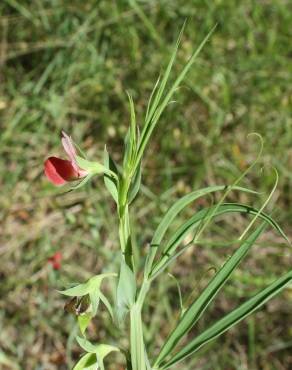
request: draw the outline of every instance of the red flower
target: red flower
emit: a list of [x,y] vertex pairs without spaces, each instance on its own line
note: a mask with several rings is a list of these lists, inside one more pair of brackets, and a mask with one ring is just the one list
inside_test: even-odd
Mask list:
[[48,261],[52,266],[54,270],[60,270],[61,266],[62,255],[61,252],[56,252],[54,255],[48,258]]
[[70,181],[77,180],[84,177],[88,175],[87,171],[80,168],[77,163],[76,158],[77,155],[73,144],[70,137],[62,130],[62,143],[63,147],[69,158],[69,160],[65,160],[54,156],[48,158],[45,162],[44,167],[44,171],[46,176],[50,182],[57,186],[62,185]]

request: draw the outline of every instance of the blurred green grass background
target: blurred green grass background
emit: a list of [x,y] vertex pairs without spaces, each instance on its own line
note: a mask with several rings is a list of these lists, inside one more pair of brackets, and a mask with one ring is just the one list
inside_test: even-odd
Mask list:
[[[173,74],[173,78],[209,30],[218,22],[218,27],[176,95],[176,102],[168,107],[155,134],[144,162],[143,187],[134,207],[136,243],[143,258],[143,253],[162,214],[177,197],[193,189],[212,184],[230,184],[256,156],[258,145],[247,133],[256,131],[264,137],[265,147],[260,166],[245,179],[245,185],[263,193],[258,196],[232,194],[231,199],[260,206],[273,186],[275,180],[271,166],[279,170],[280,180],[269,209],[291,238],[291,190],[292,146],[291,92],[292,88],[291,37],[292,11],[291,2],[283,0],[247,1],[199,0],[147,1],[5,0],[0,3],[0,112],[1,116],[0,161],[1,176],[0,211],[1,222],[0,237],[0,369],[70,369],[80,353],[73,339],[76,330],[75,319],[63,311],[64,299],[55,291],[73,282],[83,281],[93,273],[117,269],[118,251],[117,224],[112,203],[100,178],[78,191],[61,195],[43,176],[43,161],[49,154],[63,155],[60,143],[60,133],[62,129],[71,134],[92,160],[101,158],[105,142],[116,161],[121,158],[122,142],[129,120],[126,88],[134,97],[139,122],[143,123],[143,116],[152,87],[168,60],[172,46],[186,17],[188,21]],[[194,358],[175,367],[179,369],[287,369],[292,366],[291,345],[291,290],[287,290],[262,310],[214,343]],[[200,322],[198,330],[236,305],[242,298],[255,292],[291,266],[290,248],[273,231],[268,231],[257,247],[234,275],[234,279],[219,296],[207,317]],[[220,266],[231,250],[230,241],[236,237],[248,221],[231,215],[226,221],[217,221],[206,235],[206,246],[197,246],[181,258],[170,270],[180,280],[184,296],[198,293],[212,275],[212,268]],[[152,355],[157,352],[173,323],[173,317],[179,308],[176,283],[166,276],[156,282],[143,315],[147,324],[146,341]],[[99,341],[112,341],[121,336],[111,324],[106,311],[102,310],[100,317],[90,329],[91,337]],[[56,250],[63,253],[62,270],[53,271],[47,260]],[[108,369],[118,369],[118,365],[109,364]]]

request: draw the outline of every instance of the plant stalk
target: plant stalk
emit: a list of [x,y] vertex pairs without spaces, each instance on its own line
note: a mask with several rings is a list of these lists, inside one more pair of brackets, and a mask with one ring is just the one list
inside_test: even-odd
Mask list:
[[137,299],[135,303],[132,307],[130,311],[131,333],[130,332],[131,340],[131,352],[132,366],[133,370],[147,370],[146,361],[146,353],[144,341],[143,328],[142,318],[141,313],[143,305],[145,298],[150,286],[149,282],[146,280],[144,280],[139,293]]
[[145,348],[143,334],[143,328],[141,314],[141,309],[140,305],[136,302],[132,307],[130,311],[130,339],[131,345],[130,343],[131,356],[132,370],[146,370]]
[[[149,283],[145,278],[135,302],[130,309],[130,342],[131,362],[132,370],[147,370],[146,359],[146,355],[143,332],[143,328],[141,312],[145,298],[149,288]],[[134,264],[131,248],[131,240],[130,220],[128,198],[129,187],[130,187],[132,176],[132,171],[125,171],[123,179],[121,183],[121,187],[119,195],[119,207],[118,211],[119,217],[119,235],[121,248],[126,262],[127,264],[135,273]]]

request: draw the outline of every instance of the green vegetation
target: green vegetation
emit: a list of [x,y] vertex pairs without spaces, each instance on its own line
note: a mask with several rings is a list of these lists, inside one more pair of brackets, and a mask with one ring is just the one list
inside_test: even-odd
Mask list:
[[[185,83],[161,117],[160,128],[155,133],[143,164],[142,195],[134,204],[137,225],[132,225],[138,246],[148,244],[162,216],[175,198],[202,187],[233,182],[255,159],[258,149],[252,137],[247,137],[248,133],[256,131],[263,136],[265,145],[260,164],[245,178],[245,185],[260,192],[260,195],[230,194],[227,200],[246,203],[253,196],[253,205],[260,207],[272,189],[275,181],[272,165],[277,168],[280,176],[279,185],[267,210],[274,210],[273,214],[288,235],[291,216],[291,151],[292,131],[291,108],[291,72],[289,68],[289,28],[292,18],[288,3],[274,0],[261,4],[255,1],[124,1],[30,1],[6,0],[0,4],[1,45],[0,49],[1,81],[0,90],[1,136],[0,143],[1,189],[0,274],[1,278],[0,327],[0,361],[9,368],[30,369],[68,369],[81,354],[73,338],[78,333],[74,317],[63,311],[65,299],[54,290],[74,281],[84,281],[93,274],[117,270],[119,257],[117,235],[118,221],[108,206],[110,200],[100,179],[94,179],[94,188],[101,186],[98,192],[89,184],[78,191],[61,195],[45,180],[43,174],[43,161],[49,154],[60,150],[58,133],[63,129],[72,135],[92,160],[103,158],[104,141],[117,161],[121,160],[122,143],[130,118],[126,90],[130,91],[136,106],[137,121],[143,123],[145,110],[153,85],[169,59],[173,45],[187,16],[188,20],[172,76],[176,77],[190,55],[213,26],[218,23],[217,29],[193,66]],[[178,365],[176,369],[287,369],[291,360],[291,330],[287,324],[291,318],[291,291],[287,289],[258,313],[210,345],[208,350]],[[217,296],[214,308],[199,323],[198,329],[206,328],[239,302],[239,297],[249,297],[288,270],[291,265],[290,247],[274,232],[270,231],[257,242],[258,246],[235,273],[235,279]],[[173,276],[180,279],[182,295],[196,297],[233,249],[232,242],[248,222],[244,218],[231,214],[226,222],[219,218],[204,235],[206,240],[180,257],[180,264],[169,268]],[[152,353],[159,354],[155,344],[162,344],[173,325],[173,315],[180,312],[180,302],[175,279],[161,275],[155,282],[145,313],[147,323],[145,340]],[[107,312],[104,308],[99,318],[88,330],[96,341],[119,335],[111,323]],[[55,272],[47,261],[57,250],[63,253],[62,269]],[[192,215],[191,208],[176,220],[174,229]],[[193,207],[213,205],[211,198]],[[136,259],[145,252],[135,248]]]

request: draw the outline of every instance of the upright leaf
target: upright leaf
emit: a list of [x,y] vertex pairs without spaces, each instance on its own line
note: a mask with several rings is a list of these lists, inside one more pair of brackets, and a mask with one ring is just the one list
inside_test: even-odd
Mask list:
[[[225,214],[233,212],[240,213],[257,216],[267,222],[273,227],[287,240],[286,235],[276,221],[266,214],[258,210],[247,205],[236,203],[223,203],[218,207],[217,205],[203,209],[194,214],[189,220],[185,222],[179,227],[165,244],[163,248],[161,253],[161,257],[154,266],[150,274],[150,278],[158,275],[162,271],[164,267],[169,261],[172,257],[180,244],[190,232],[196,230],[208,214],[213,213],[213,217],[216,217]],[[212,211],[215,210],[215,213]]]
[[132,166],[135,159],[137,147],[137,127],[136,120],[134,103],[131,95],[127,92],[130,108],[130,118],[131,116],[129,134],[129,139],[127,144],[128,148],[126,146],[126,153],[129,152],[129,154],[124,156],[124,169],[126,165],[130,170]]
[[116,309],[117,313],[118,321],[121,322],[131,306],[135,303],[136,287],[136,282],[135,277],[133,272],[127,264],[126,264],[122,258],[121,263],[120,272],[118,284],[117,289],[117,296]]
[[[197,190],[186,195],[178,200],[171,206],[162,219],[157,228],[150,244],[150,249],[147,258],[145,270],[145,275],[148,277],[150,273],[152,266],[156,253],[165,234],[170,225],[177,215],[186,207],[197,199],[205,195],[209,194],[213,192],[220,191],[228,189],[228,186],[216,185],[218,186],[212,186]],[[255,193],[255,192],[245,188],[234,186],[233,189],[250,193]]]
[[178,324],[167,339],[157,359],[157,363],[160,363],[173,349],[176,345],[190,330],[196,323],[220,290],[229,278],[231,274],[243,259],[264,229],[266,225],[265,222],[251,234],[227,261],[215,275],[206,288],[202,292],[200,296],[194,301],[181,318]]
[[183,28],[181,32],[173,52],[169,63],[159,88],[156,90],[156,94],[153,100],[153,103],[149,109],[145,124],[142,131],[141,138],[137,152],[136,165],[140,163],[146,146],[150,138],[152,133],[156,126],[162,113],[171,100],[174,93],[179,86],[194,63],[198,55],[214,31],[215,27],[213,28],[204,39],[192,55],[166,94],[163,96],[168,80],[171,71],[177,52],[183,30]]
[[141,162],[136,171],[136,173],[132,181],[132,182],[129,193],[129,204],[134,200],[138,193],[141,185],[141,177],[142,173],[141,168]]
[[125,137],[124,142],[124,146],[123,163],[123,167],[126,172],[130,167],[131,165],[132,147],[131,134],[131,129],[129,129]]
[[154,368],[163,370],[169,368],[197,351],[207,343],[213,340],[241,321],[260,307],[277,294],[283,290],[286,286],[292,282],[292,269],[260,292],[232,311],[214,324],[187,344],[167,362],[160,364],[156,363]]
[[[104,182],[107,189],[110,193],[117,204],[118,204],[118,180],[112,177],[107,174],[104,174]],[[113,160],[110,156],[105,145],[104,152],[104,167],[109,170],[113,172],[118,176],[118,171],[116,166]]]

